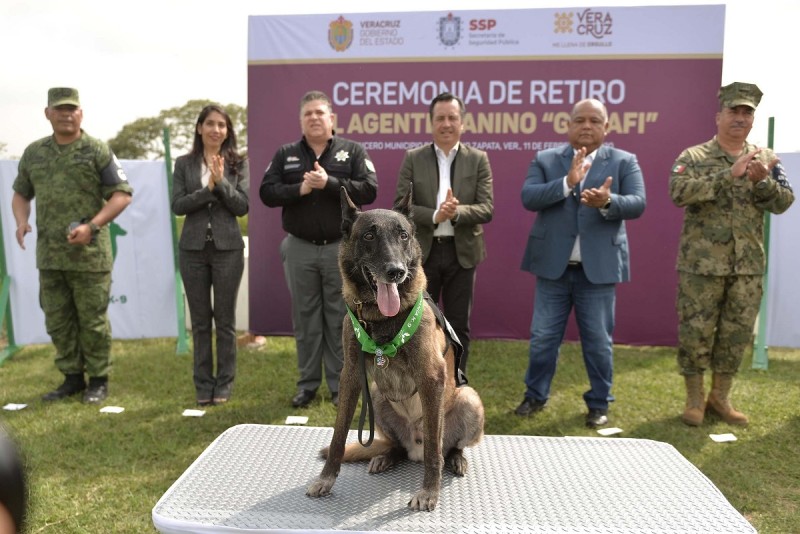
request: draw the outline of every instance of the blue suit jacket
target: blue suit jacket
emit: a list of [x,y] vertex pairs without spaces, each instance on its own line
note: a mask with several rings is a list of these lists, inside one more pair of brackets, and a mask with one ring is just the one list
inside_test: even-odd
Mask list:
[[[630,280],[628,242],[624,220],[637,218],[643,213],[646,203],[643,177],[635,155],[606,145],[599,148],[583,185],[576,187],[576,193],[565,198],[563,192],[563,179],[568,173],[575,150],[568,144],[562,147],[540,151],[531,163],[521,194],[523,207],[538,214],[530,232],[521,268],[542,278],[554,280],[560,278],[566,270],[576,236],[580,235],[581,258],[585,274],[591,283],[615,283]],[[581,205],[578,189],[599,188],[610,175],[613,179],[612,183],[611,206],[604,215],[599,209]]]

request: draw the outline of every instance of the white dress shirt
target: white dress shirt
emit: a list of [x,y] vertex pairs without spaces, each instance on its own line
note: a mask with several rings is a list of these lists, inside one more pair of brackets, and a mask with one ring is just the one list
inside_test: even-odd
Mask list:
[[461,143],[457,143],[446,155],[438,146],[434,145],[438,166],[439,187],[437,197],[436,208],[433,214],[433,222],[435,226],[433,235],[436,237],[450,236],[454,236],[454,228],[450,220],[446,220],[436,225],[436,217],[439,211],[438,207],[447,199],[447,192],[451,187],[451,179],[450,174],[453,161],[457,154]]

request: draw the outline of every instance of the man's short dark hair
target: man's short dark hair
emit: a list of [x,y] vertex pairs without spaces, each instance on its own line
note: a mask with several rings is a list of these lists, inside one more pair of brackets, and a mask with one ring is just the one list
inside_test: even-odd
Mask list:
[[429,109],[429,115],[432,121],[434,106],[440,102],[444,102],[457,101],[459,105],[459,109],[461,118],[463,119],[465,112],[465,106],[462,100],[458,97],[448,92],[443,92],[434,98],[431,103]]
[[329,108],[329,112],[333,112],[331,99],[325,93],[316,90],[312,90],[304,94],[301,100],[300,105],[300,111],[302,112],[303,107],[308,103],[314,101],[322,101],[326,103],[328,108]]

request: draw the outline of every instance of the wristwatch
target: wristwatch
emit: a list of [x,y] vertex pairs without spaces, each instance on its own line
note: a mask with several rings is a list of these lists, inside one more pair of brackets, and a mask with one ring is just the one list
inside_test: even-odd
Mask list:
[[99,232],[101,228],[91,221],[90,220],[87,224],[89,225],[92,235],[92,236],[96,236]]
[[766,189],[768,182],[767,178],[765,178],[756,183],[755,187],[760,190]]
[[611,199],[610,195],[608,199],[606,202],[603,206],[602,209],[609,209],[611,205]]

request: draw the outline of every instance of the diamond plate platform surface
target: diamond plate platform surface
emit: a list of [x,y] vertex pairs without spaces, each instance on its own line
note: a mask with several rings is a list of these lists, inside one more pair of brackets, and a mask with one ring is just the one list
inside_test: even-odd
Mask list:
[[[344,464],[330,496],[316,499],[305,496],[306,487],[320,472],[324,462],[316,453],[332,439],[332,428],[255,425],[237,425],[222,433],[166,492],[152,510],[154,526],[164,534],[227,532],[304,532],[491,533],[755,533],[754,529],[728,502],[711,481],[669,444],[648,440],[620,438],[571,438],[489,435],[477,446],[464,451],[470,467],[462,479],[445,470],[439,504],[434,512],[412,512],[406,506],[412,494],[421,486],[423,465],[406,461],[381,474],[369,475],[366,463]],[[356,431],[350,431],[349,442],[357,439]]]

